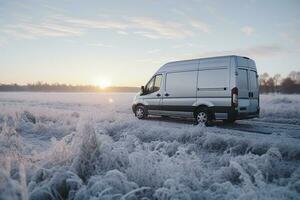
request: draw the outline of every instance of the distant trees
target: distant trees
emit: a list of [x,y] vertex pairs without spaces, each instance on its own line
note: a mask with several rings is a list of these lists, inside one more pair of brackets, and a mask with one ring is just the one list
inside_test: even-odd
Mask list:
[[274,78],[270,77],[268,73],[263,73],[263,74],[259,76],[260,91],[264,93],[271,93],[276,92],[276,88],[277,80],[275,83]]
[[60,84],[56,83],[52,84],[38,82],[34,84],[21,85],[13,84],[1,84],[0,82],[0,91],[17,91],[22,92],[22,91],[43,92],[135,92],[139,91],[139,88],[135,87],[110,87],[103,89],[100,88],[96,86],[90,85],[79,85],[73,86],[75,85]]
[[[140,90],[138,87],[111,87],[103,89],[96,86],[90,85],[71,85],[55,83],[53,84],[38,82],[34,84],[21,85],[13,84],[0,84],[0,91],[23,91],[46,92],[136,92]],[[264,73],[259,76],[259,80],[260,90],[261,93],[282,93],[289,94],[296,93],[300,94],[300,71],[292,71],[288,76],[284,78],[279,74],[275,74],[274,76],[270,76],[268,73]]]
[[286,78],[282,78],[280,74],[276,74],[272,77],[271,77],[266,73],[262,74],[259,79],[260,87],[260,92],[263,93],[271,93],[278,92],[288,94],[296,93],[300,93],[300,72],[294,71],[292,71]]

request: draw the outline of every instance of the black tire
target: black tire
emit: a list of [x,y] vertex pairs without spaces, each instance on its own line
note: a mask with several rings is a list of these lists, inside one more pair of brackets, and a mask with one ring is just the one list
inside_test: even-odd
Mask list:
[[195,120],[195,124],[205,124],[203,125],[208,126],[210,124],[211,120],[209,113],[207,108],[199,108],[195,111],[194,116]]
[[145,107],[141,105],[140,105],[136,107],[135,112],[135,116],[139,119],[143,119],[147,117],[147,112]]

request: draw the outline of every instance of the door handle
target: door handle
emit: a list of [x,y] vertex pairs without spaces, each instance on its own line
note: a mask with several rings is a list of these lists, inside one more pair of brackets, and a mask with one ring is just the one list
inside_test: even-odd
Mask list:
[[158,94],[155,95],[158,97],[160,97],[162,95],[158,93]]
[[169,96],[169,94],[167,93],[165,93],[165,96]]
[[251,98],[252,96],[252,99],[254,95],[253,92],[249,92],[249,98]]

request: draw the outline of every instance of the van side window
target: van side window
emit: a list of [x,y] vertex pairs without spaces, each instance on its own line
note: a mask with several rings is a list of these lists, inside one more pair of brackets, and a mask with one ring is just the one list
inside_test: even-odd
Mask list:
[[148,82],[148,83],[145,88],[145,94],[149,94],[154,92],[159,91],[159,90],[161,86],[162,79],[162,75],[160,74],[155,76]]
[[148,83],[145,87],[145,94],[149,94],[153,92],[153,89],[155,78],[154,76]]
[[157,75],[155,78],[155,80],[153,92],[159,91],[159,90],[161,86],[162,79],[162,75]]
[[198,71],[187,71],[185,72],[175,72],[167,73],[166,78],[166,92],[172,97],[195,97],[196,95],[197,72]]
[[239,88],[240,89],[244,89],[248,90],[249,89],[248,86],[248,71],[245,69],[238,69],[238,73],[237,84]]
[[227,68],[223,68],[225,69],[216,69],[204,70],[200,70],[198,76],[198,88],[204,89],[213,88],[224,88],[228,87],[229,82],[228,77],[229,72]]

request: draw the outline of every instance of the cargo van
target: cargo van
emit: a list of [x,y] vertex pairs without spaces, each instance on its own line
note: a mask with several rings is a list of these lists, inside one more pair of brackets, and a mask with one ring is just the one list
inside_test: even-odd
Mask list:
[[139,120],[151,115],[182,117],[194,118],[196,123],[208,124],[213,120],[223,120],[231,123],[238,119],[245,119],[258,117],[260,112],[259,99],[259,88],[257,71],[255,61],[246,57],[232,55],[228,56],[204,58],[172,62],[167,63],[158,69],[146,85],[141,87],[141,92],[136,95],[133,102],[132,109],[135,115]]

